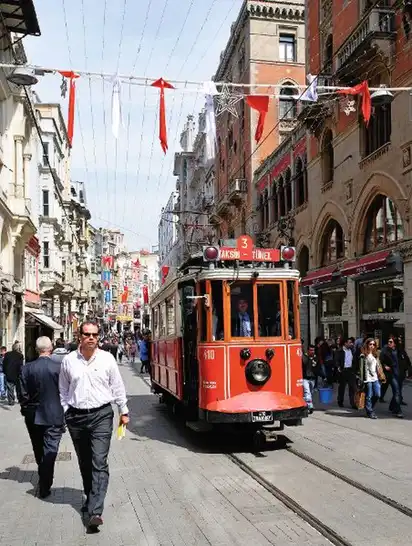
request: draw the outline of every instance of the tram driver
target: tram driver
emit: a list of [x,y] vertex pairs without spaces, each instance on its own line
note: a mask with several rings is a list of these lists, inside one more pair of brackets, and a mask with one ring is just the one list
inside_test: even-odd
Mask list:
[[233,318],[232,316],[232,337],[253,337],[253,317],[251,317],[248,310],[249,306],[247,300],[242,297],[240,297],[237,302],[237,312]]

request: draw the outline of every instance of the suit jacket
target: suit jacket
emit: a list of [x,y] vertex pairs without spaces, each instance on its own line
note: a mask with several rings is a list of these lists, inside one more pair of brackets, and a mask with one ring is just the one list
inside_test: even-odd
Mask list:
[[59,376],[61,363],[56,361],[49,357],[40,357],[23,367],[20,378],[19,401],[21,405],[21,413],[25,416],[33,419],[34,424],[46,426],[58,425],[63,425],[64,421],[64,413],[60,402],[59,387]]
[[19,377],[24,361],[23,354],[17,351],[12,350],[6,353],[3,360],[3,371],[6,377],[9,382],[16,383]]

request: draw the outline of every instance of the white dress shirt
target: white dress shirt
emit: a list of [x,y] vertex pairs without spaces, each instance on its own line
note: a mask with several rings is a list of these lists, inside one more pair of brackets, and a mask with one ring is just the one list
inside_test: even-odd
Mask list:
[[116,361],[111,353],[98,349],[88,362],[79,350],[74,351],[63,358],[59,380],[60,399],[65,413],[69,406],[79,409],[89,409],[98,408],[113,401],[117,404],[120,414],[124,415],[128,413],[126,393],[124,384]]
[[353,359],[353,354],[351,350],[345,347],[344,348],[345,359],[344,362],[344,368],[350,368],[352,367]]

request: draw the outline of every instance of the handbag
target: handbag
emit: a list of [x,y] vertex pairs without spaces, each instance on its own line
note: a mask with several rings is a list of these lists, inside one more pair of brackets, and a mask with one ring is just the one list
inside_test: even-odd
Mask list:
[[358,390],[355,395],[355,405],[356,405],[358,409],[364,409],[365,405],[365,394],[364,390]]
[[380,362],[381,361],[378,361],[377,366],[377,372],[378,378],[381,383],[386,383],[386,376],[384,372],[383,368]]

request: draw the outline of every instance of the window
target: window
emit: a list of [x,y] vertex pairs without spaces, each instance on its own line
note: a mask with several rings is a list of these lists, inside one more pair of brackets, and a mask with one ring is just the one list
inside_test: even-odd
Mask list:
[[385,105],[377,105],[373,107],[371,117],[368,126],[364,126],[363,132],[364,136],[364,145],[363,156],[366,157],[391,141],[391,104]]
[[[198,300],[198,303],[200,311],[200,341],[208,341],[207,336],[207,312],[205,304],[205,300],[203,298]],[[200,291],[198,295],[202,296],[206,294],[206,281],[201,282],[199,287]]]
[[48,142],[44,142],[43,145],[43,165],[46,166],[48,165],[49,157],[49,144]]
[[332,74],[333,52],[333,36],[329,35],[326,40],[325,44],[324,55],[324,66],[323,70],[324,74],[328,75]]
[[160,337],[164,337],[166,334],[166,304],[167,303],[163,302],[160,304],[159,323],[159,333]]
[[277,191],[277,187],[276,182],[273,182],[272,189],[272,199],[273,203],[272,207],[273,215],[273,222],[277,222],[279,217],[278,210],[278,205],[279,203]]
[[365,247],[364,249],[365,253],[373,251],[376,247],[388,245],[404,238],[404,231],[402,219],[397,209],[392,200],[387,197],[379,194],[372,203],[367,214],[366,220]]
[[50,212],[49,199],[49,190],[44,190],[42,191],[43,205],[43,216],[48,217]]
[[307,180],[306,175],[301,158],[298,158],[296,162],[295,169],[295,192],[296,206],[299,207],[303,205],[307,200]]
[[172,296],[171,298],[167,299],[166,302],[166,307],[167,329],[167,335],[173,335],[175,332],[175,313],[174,300]]
[[223,302],[222,281],[211,281],[212,295],[212,341],[220,340],[224,339],[224,323]]
[[251,283],[243,282],[238,282],[231,285],[231,337],[237,337],[248,338],[254,336],[254,324],[253,301],[253,287]]
[[264,196],[262,195],[260,195],[259,200],[259,206],[260,220],[260,224],[261,230],[264,230],[265,228],[265,215]]
[[284,182],[283,177],[280,177],[278,185],[278,189],[279,207],[279,217],[282,217],[286,215],[285,201],[284,188]]
[[322,265],[328,265],[346,257],[346,247],[344,233],[342,228],[338,222],[334,220],[330,220],[325,231],[325,234],[323,238],[322,253]]
[[279,60],[282,62],[296,62],[296,39],[295,35],[291,34],[279,34]]
[[269,223],[269,200],[268,189],[265,189],[264,194],[264,201],[263,205],[264,211],[264,229],[266,229],[268,227]]
[[45,268],[49,268],[50,266],[49,244],[49,242],[48,241],[44,241],[43,244],[43,267]]
[[280,120],[294,120],[297,116],[297,102],[295,98],[298,94],[292,86],[295,85],[291,82],[286,82],[282,85],[286,86],[280,89],[279,104],[279,116]]
[[266,284],[264,285],[257,285],[257,300],[259,321],[258,332],[260,337],[280,337],[282,334],[282,324],[280,294],[280,284]]
[[334,174],[334,159],[333,136],[331,129],[327,129],[324,134],[322,142],[322,178],[323,186],[333,182]]
[[158,339],[160,331],[159,326],[159,307],[155,307],[153,313],[153,321],[154,327],[155,339]]
[[295,281],[288,281],[287,284],[288,310],[288,334],[287,339],[297,339],[298,335],[297,325],[297,321],[295,321],[297,307],[296,294],[296,285]]
[[292,196],[292,189],[291,176],[291,172],[289,168],[286,172],[285,179],[285,197],[286,213],[288,213],[293,209]]

